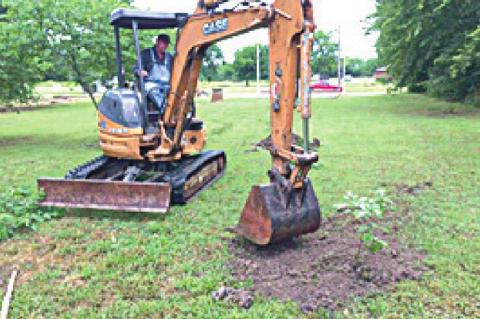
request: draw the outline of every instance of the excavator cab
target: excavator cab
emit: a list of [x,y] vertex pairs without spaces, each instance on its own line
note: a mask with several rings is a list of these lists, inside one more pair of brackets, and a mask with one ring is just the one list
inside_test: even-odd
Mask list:
[[141,69],[141,49],[139,37],[140,30],[151,30],[174,29],[180,28],[184,24],[188,18],[188,14],[184,13],[167,13],[135,10],[121,8],[114,11],[111,15],[110,21],[114,29],[116,49],[116,58],[118,78],[118,89],[110,91],[103,98],[99,105],[99,113],[113,115],[115,123],[123,117],[122,124],[130,128],[142,129],[147,133],[157,133],[159,129],[157,125],[160,119],[160,115],[156,109],[152,108],[148,100],[144,80],[142,77],[138,77],[133,89],[126,88],[124,65],[121,42],[120,29],[131,29],[133,33],[133,39],[136,56],[136,61]]
[[[135,53],[135,63],[137,68],[141,69],[142,61],[140,39],[140,31],[145,30],[154,30],[159,32],[165,29],[181,29],[190,16],[185,13],[166,13],[119,8],[111,14],[110,20],[114,29],[116,48],[116,59],[118,78],[118,87],[113,90],[109,90],[103,97],[98,106],[98,128],[100,136],[100,145],[105,155],[118,158],[143,160],[147,157],[146,153],[154,147],[158,138],[162,133],[161,123],[163,114],[148,96],[149,83],[142,77],[135,77],[135,85],[131,86],[126,84],[126,73],[132,72],[133,65],[124,66],[121,41],[121,29],[127,29],[132,30]],[[200,152],[203,148],[206,132],[201,121],[193,118],[195,114],[194,109],[188,114],[183,133],[187,137],[182,146],[183,156]],[[168,139],[173,140],[174,128],[165,128],[164,136]],[[160,103],[166,105],[169,91],[163,93],[163,99]]]

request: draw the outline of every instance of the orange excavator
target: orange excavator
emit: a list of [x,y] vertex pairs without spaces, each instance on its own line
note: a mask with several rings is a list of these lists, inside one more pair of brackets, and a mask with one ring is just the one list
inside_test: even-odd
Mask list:
[[[259,245],[265,245],[315,231],[320,227],[320,209],[312,184],[307,175],[312,165],[318,161],[318,154],[308,149],[309,119],[311,115],[310,86],[311,76],[310,58],[315,27],[311,0],[276,0],[272,4],[256,1],[200,0],[193,14],[171,13],[118,9],[112,13],[111,20],[115,32],[118,73],[118,88],[106,92],[97,108],[99,140],[103,155],[72,170],[62,179],[50,178],[38,178],[38,185],[45,195],[40,205],[47,206],[121,211],[166,213],[171,204],[186,204],[223,175],[227,164],[226,155],[221,151],[204,151],[206,132],[203,122],[195,117],[194,99],[203,59],[208,48],[216,42],[260,28],[268,28],[270,40],[269,51],[271,130],[272,146],[269,150],[272,157],[272,166],[268,173],[270,183],[253,186],[235,230],[240,235]],[[133,89],[125,85],[120,32],[122,28],[132,29],[139,69],[142,65],[138,31],[146,29],[177,29],[177,37],[171,72],[169,90],[165,99],[166,107],[163,113],[158,112],[148,99],[143,78],[139,77]],[[303,120],[304,146],[292,144],[292,123],[295,110],[299,112]]]

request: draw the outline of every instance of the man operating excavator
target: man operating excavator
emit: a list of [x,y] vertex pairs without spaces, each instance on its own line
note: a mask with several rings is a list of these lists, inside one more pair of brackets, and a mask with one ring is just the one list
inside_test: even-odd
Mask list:
[[[166,103],[166,99],[168,95],[170,88],[171,69],[173,58],[171,54],[167,50],[170,43],[170,37],[166,34],[161,34],[157,37],[155,45],[142,51],[141,55],[134,68],[134,73],[137,77],[142,76],[145,80],[145,90],[147,94],[147,97],[154,106],[158,108],[160,115],[164,114]],[[142,65],[141,69],[137,66],[141,64]]]

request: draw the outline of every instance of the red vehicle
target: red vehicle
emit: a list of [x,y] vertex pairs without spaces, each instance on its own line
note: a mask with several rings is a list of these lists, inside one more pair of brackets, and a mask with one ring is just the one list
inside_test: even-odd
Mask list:
[[314,91],[323,92],[342,92],[343,90],[344,89],[340,86],[334,85],[330,85],[328,81],[322,80],[318,82],[316,82],[311,84],[310,88]]

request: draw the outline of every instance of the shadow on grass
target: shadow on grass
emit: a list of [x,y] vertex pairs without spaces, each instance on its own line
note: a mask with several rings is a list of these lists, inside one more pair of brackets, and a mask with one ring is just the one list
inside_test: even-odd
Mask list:
[[51,134],[46,134],[42,135],[29,135],[7,136],[0,136],[0,149],[13,147],[15,148],[23,146],[34,146],[40,148],[49,149],[53,147],[70,148],[83,148],[90,149],[95,148],[100,151],[100,147],[98,145],[98,139],[96,136],[93,138],[83,137],[71,138],[71,135]]
[[446,118],[469,117],[476,117],[480,116],[480,108],[470,107],[466,107],[462,106],[460,107],[456,107],[437,109],[428,108],[424,109],[412,110],[408,113],[412,115],[417,115],[436,118]]
[[22,144],[34,144],[36,139],[32,136],[26,135],[28,136],[17,136],[1,137],[0,140],[0,148],[13,147],[11,146],[15,147]]
[[32,104],[28,104],[20,106],[12,107],[7,107],[3,105],[0,105],[0,117],[2,113],[3,114],[15,113],[20,114],[24,112],[29,112],[36,111],[34,112],[50,110],[55,110],[67,108],[80,103],[84,105],[89,102],[79,101],[72,100],[74,101],[68,101],[65,103],[57,102],[53,102],[53,104],[37,104],[39,105]]
[[140,213],[130,212],[111,212],[88,209],[65,209],[64,217],[70,217],[83,218],[93,220],[106,220],[129,221],[164,221],[168,213],[163,214],[147,213],[144,212]]
[[[412,100],[407,102],[407,104],[393,109],[396,114],[403,114],[436,118],[446,118],[469,117],[475,117],[480,116],[480,107],[476,107],[473,105],[455,102],[450,102],[433,98],[424,99],[423,96],[421,101]],[[411,95],[412,98],[417,98],[422,96]]]

